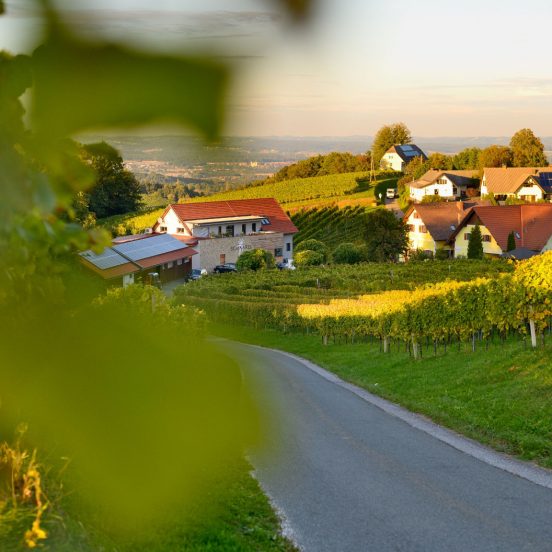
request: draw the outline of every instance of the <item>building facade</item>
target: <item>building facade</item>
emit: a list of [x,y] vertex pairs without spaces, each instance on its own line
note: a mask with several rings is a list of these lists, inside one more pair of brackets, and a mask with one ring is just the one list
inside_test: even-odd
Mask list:
[[263,249],[271,253],[277,262],[293,259],[293,236],[298,230],[274,198],[259,199],[204,202],[169,205],[154,227],[154,231],[168,234],[192,246],[199,252],[193,260],[193,268],[204,269],[211,272],[217,265],[236,262],[240,254],[247,250]]

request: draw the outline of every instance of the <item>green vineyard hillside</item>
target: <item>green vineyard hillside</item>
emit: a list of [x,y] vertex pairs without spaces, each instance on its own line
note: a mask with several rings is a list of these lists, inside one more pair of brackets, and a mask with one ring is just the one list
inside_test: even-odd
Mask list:
[[315,208],[297,211],[290,216],[300,232],[295,236],[294,243],[297,245],[308,239],[314,239],[324,242],[331,250],[341,243],[348,242],[356,243],[362,241],[361,231],[366,208],[358,206],[347,206],[341,209],[336,206],[321,208]]

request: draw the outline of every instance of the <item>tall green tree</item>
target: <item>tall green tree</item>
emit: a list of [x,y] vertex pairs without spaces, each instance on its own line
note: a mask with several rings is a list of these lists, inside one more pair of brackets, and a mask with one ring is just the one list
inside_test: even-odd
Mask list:
[[458,170],[469,170],[471,169],[476,170],[480,168],[480,161],[481,149],[476,147],[471,148],[466,148],[457,154],[453,156],[453,169]]
[[492,145],[481,151],[479,158],[479,165],[480,169],[506,166],[507,167],[513,166],[513,152],[508,146]]
[[449,170],[453,168],[453,159],[451,156],[437,152],[430,154],[428,159],[429,165],[432,169],[443,170]]
[[510,147],[513,153],[513,166],[518,167],[539,167],[548,166],[548,161],[544,152],[544,146],[541,140],[535,135],[531,129],[525,128],[515,133],[510,142]]
[[104,218],[109,216],[131,212],[137,210],[141,203],[140,187],[133,173],[125,169],[122,157],[117,150],[105,142],[82,145],[82,158],[92,169],[96,176],[94,184],[88,192],[89,209],[98,218]]
[[383,208],[374,210],[366,214],[364,231],[367,253],[367,260],[376,262],[391,261],[396,261],[407,251],[409,243],[406,224],[401,220],[397,218],[392,211]]
[[481,230],[477,223],[470,234],[468,245],[468,249],[467,253],[468,259],[483,259],[483,244]]
[[385,125],[379,129],[374,139],[374,142],[372,148],[372,154],[375,167],[379,167],[380,161],[387,150],[394,145],[409,144],[412,140],[411,133],[405,123],[400,122],[389,125]]

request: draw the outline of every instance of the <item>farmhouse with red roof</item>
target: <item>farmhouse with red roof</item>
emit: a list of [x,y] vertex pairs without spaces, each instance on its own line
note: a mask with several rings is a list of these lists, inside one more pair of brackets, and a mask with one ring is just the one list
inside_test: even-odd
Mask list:
[[298,230],[279,204],[274,198],[220,201],[211,201],[169,205],[152,229],[157,233],[167,233],[193,246],[200,253],[193,257],[193,268],[204,269],[211,271],[218,265],[229,263],[235,263],[242,252],[253,249],[263,249],[273,254],[277,262],[293,258],[293,236]]
[[528,250],[537,253],[552,249],[552,204],[547,204],[497,206],[476,206],[469,210],[449,239],[449,243],[454,244],[454,257],[467,256],[467,250],[471,232],[477,223],[480,227],[483,239],[483,251],[486,256],[499,256],[507,252],[509,234],[513,233],[515,239],[516,249]]

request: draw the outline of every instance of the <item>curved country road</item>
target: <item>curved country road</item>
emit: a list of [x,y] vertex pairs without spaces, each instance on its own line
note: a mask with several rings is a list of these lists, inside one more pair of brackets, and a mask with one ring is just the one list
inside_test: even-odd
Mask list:
[[[305,552],[385,552],[390,551],[413,552],[537,552],[552,551],[552,490],[492,466],[460,451],[366,401],[350,390],[323,377],[295,358],[280,352],[236,343],[222,341],[225,351],[240,362],[248,379],[255,382],[257,396],[269,418],[265,423],[270,427],[264,452],[252,452],[251,457],[258,479],[284,517],[285,530]],[[545,485],[552,482],[550,474],[542,470]]]

